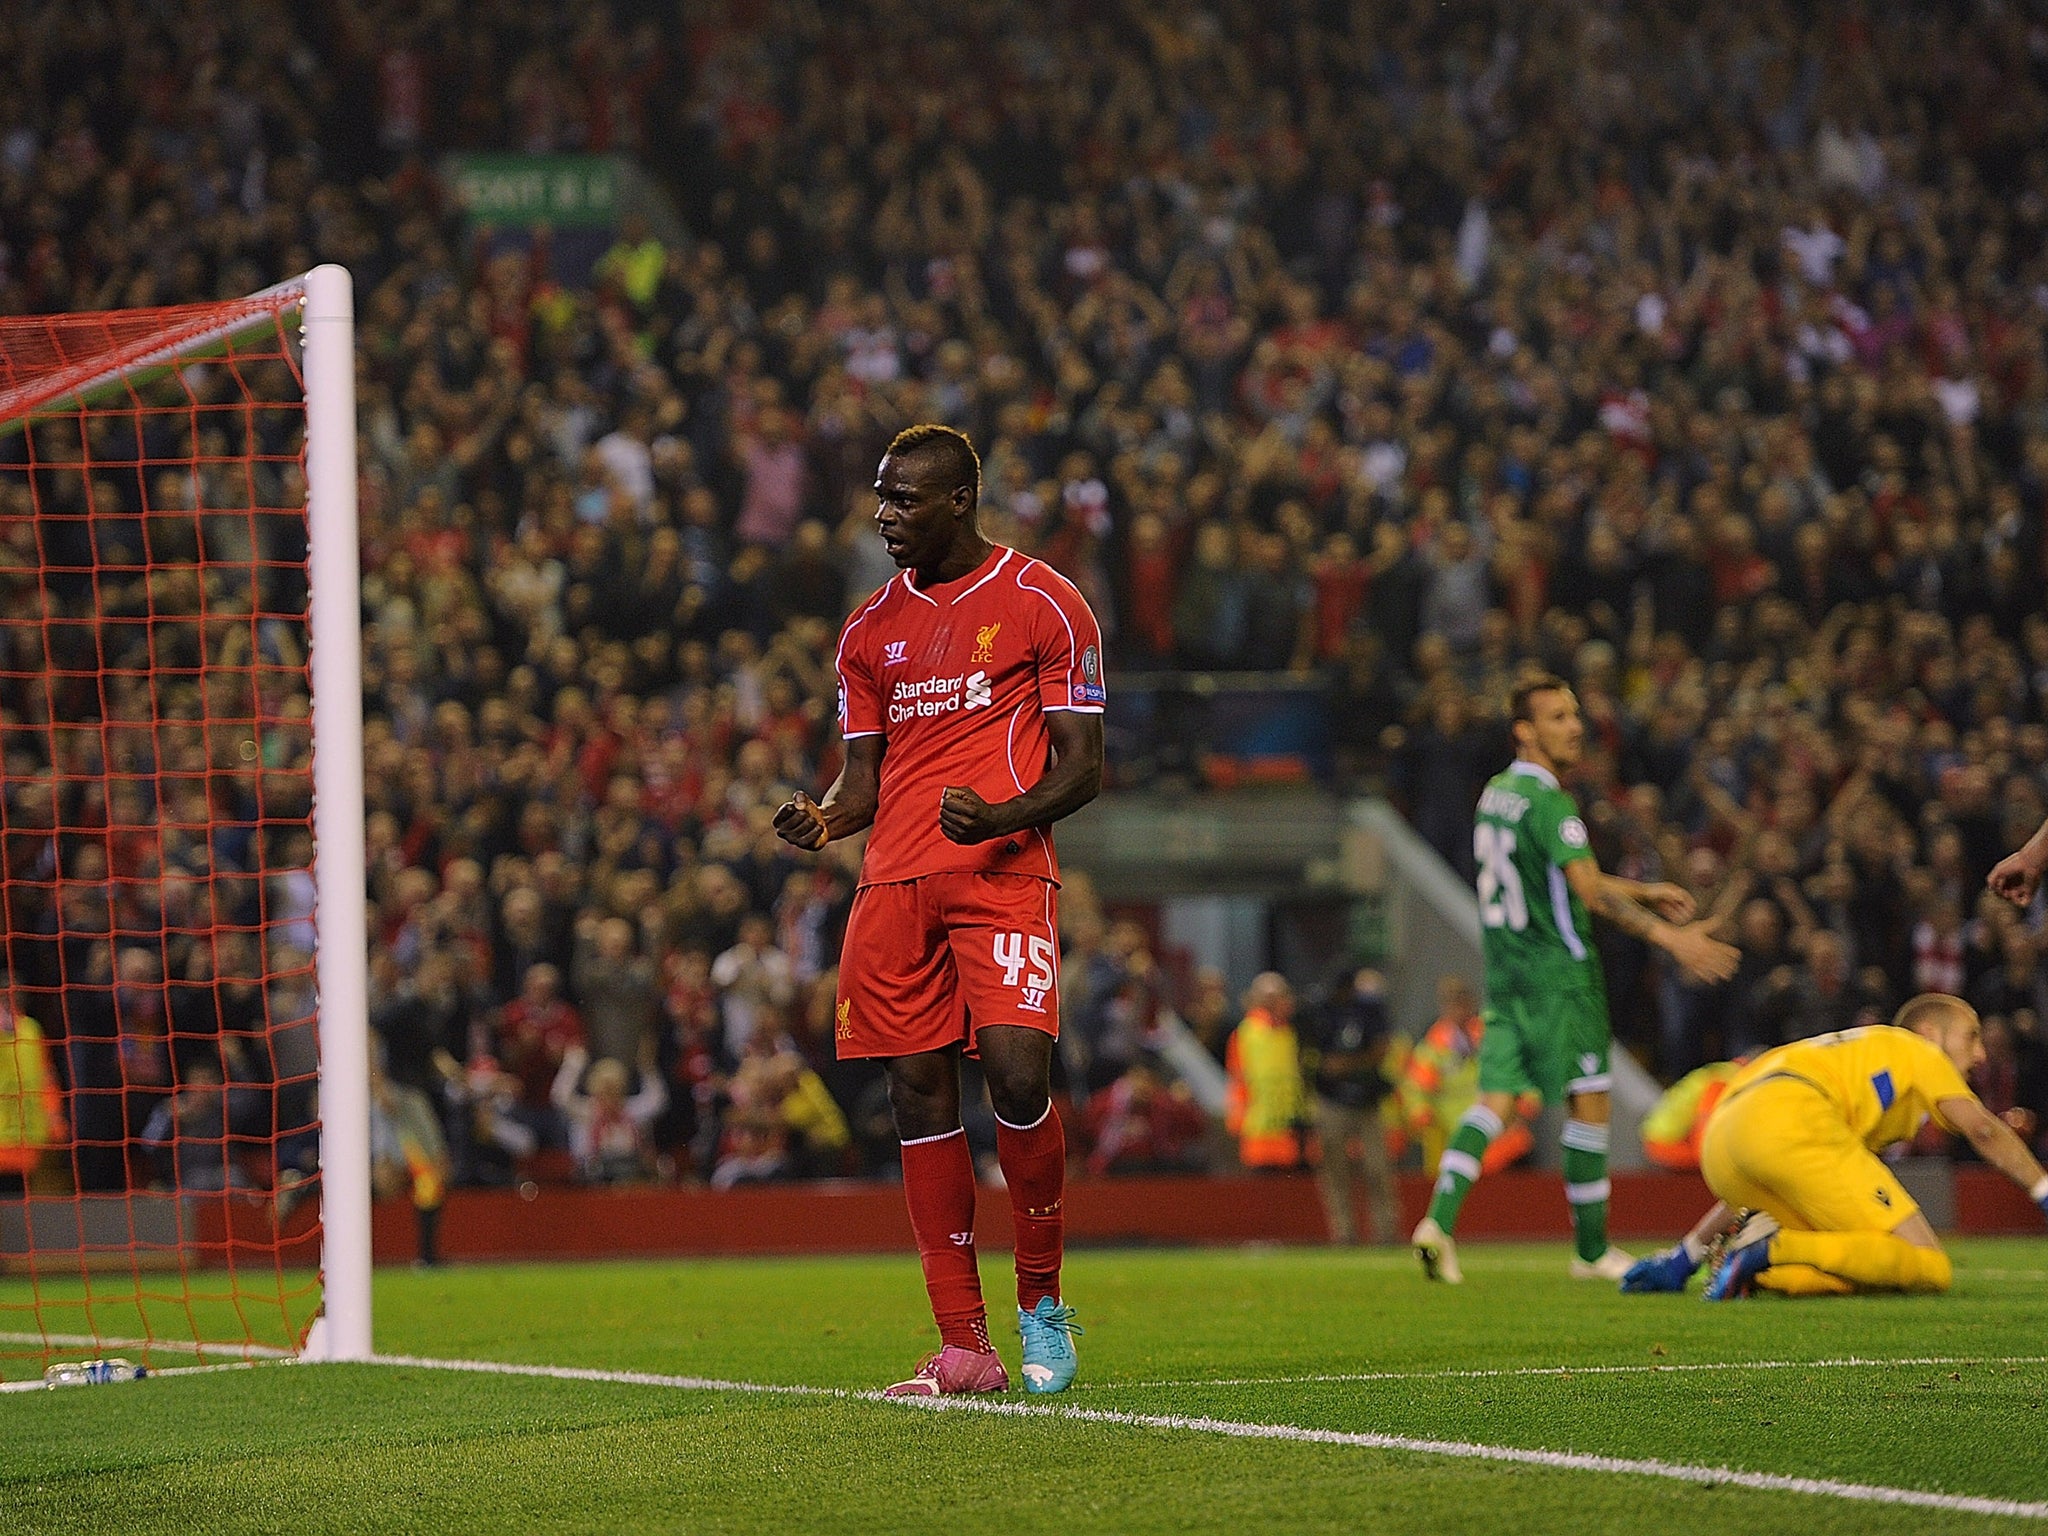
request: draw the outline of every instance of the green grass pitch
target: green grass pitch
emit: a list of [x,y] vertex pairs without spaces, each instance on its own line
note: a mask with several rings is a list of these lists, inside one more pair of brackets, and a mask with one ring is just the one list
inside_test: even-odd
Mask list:
[[[1609,1471],[1515,1464],[1166,1423],[1071,1417],[1064,1410],[1553,1450],[2019,1501],[2048,1501],[2048,1242],[1960,1242],[1952,1296],[1703,1305],[1698,1295],[1638,1298],[1566,1278],[1563,1247],[1469,1246],[1462,1289],[1427,1288],[1403,1252],[1307,1250],[1082,1252],[1070,1256],[1066,1288],[1084,1323],[1082,1379],[1046,1413],[939,1412],[845,1395],[752,1393],[376,1366],[274,1366],[0,1397],[0,1527],[13,1532],[635,1531],[1260,1532],[1901,1532],[2048,1529],[2048,1523]],[[386,1353],[619,1370],[863,1391],[902,1376],[931,1342],[914,1257],[465,1267],[377,1276],[377,1346]],[[989,1255],[983,1270],[992,1302],[1008,1301],[1008,1255]],[[23,1299],[18,1282],[0,1282],[0,1310]],[[1017,1339],[997,1327],[1014,1374]]]

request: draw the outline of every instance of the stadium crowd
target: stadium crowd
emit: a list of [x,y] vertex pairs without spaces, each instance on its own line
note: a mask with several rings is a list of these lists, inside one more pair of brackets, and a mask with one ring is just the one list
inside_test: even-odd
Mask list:
[[[745,1179],[886,1167],[890,1142],[875,1075],[831,1060],[833,966],[858,852],[796,859],[767,827],[788,790],[833,777],[831,637],[847,606],[893,574],[868,525],[878,449],[908,420],[951,421],[982,445],[988,530],[1056,565],[1089,597],[1122,672],[1285,671],[1325,687],[1341,787],[1388,786],[1447,860],[1469,874],[1472,802],[1505,753],[1504,698],[1530,662],[1574,680],[1593,736],[1580,793],[1604,866],[1691,886],[1745,949],[1734,981],[1695,991],[1606,935],[1617,1025],[1673,1077],[1706,1060],[1871,1016],[1928,986],[1964,992],[1995,1020],[1988,1097],[2048,1112],[2041,920],[1981,896],[1984,875],[2048,810],[2048,353],[2048,30],[2015,6],[1460,5],[857,5],[344,3],[300,11],[245,0],[79,0],[0,13],[0,313],[93,309],[236,295],[330,259],[358,282],[372,987],[391,1074],[443,1106],[456,1177],[489,1181],[555,1144],[589,1177]],[[184,838],[122,889],[142,909],[126,942],[87,843],[209,818],[164,802],[93,806],[66,790],[66,763],[34,657],[3,675],[14,980],[147,1117],[174,1077],[144,998],[175,973],[215,1010],[303,1006],[303,851],[288,836]],[[432,170],[448,149],[628,153],[668,185],[690,234],[669,246],[629,219],[586,292],[556,279],[547,248],[471,239]],[[1214,996],[1175,997],[1141,944],[1080,891],[1066,905],[1071,1088],[1142,1097],[1158,1009],[1222,1017]],[[147,916],[205,880],[237,882],[262,937],[165,949]],[[23,478],[5,517],[16,587],[39,555]],[[104,621],[103,590],[45,582],[53,617]],[[197,791],[230,803],[256,776],[223,772]],[[215,1068],[235,1026],[191,1026]],[[198,589],[158,593],[157,614],[199,612]],[[251,646],[291,641],[249,616]]]

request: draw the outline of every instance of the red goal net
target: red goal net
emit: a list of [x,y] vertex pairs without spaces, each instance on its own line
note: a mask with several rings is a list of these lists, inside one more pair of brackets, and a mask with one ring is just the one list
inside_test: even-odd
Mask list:
[[38,1378],[50,1362],[119,1355],[153,1368],[297,1350],[320,1304],[317,1087],[305,396],[298,284],[249,299],[180,309],[0,319],[0,926],[0,1378]]

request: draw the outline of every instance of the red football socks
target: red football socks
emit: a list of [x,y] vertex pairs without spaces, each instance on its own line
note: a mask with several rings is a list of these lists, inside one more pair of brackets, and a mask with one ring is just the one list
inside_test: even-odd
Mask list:
[[933,1311],[944,1344],[984,1352],[990,1349],[973,1236],[976,1190],[972,1160],[964,1128],[901,1144],[905,1194]]
[[1015,1256],[1019,1306],[1030,1311],[1043,1296],[1058,1298],[1064,1234],[1063,1200],[1065,1175],[1065,1147],[1062,1123],[1056,1109],[1049,1103],[1043,1116],[1028,1128],[1016,1128],[997,1118],[997,1148],[999,1162],[1009,1189],[1015,1235]]

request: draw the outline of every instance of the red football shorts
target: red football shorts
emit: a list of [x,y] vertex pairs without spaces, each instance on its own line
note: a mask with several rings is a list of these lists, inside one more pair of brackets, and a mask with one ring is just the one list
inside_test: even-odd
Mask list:
[[1056,887],[1037,877],[1005,873],[947,872],[907,881],[864,886],[856,893],[843,942],[834,1039],[838,1058],[892,1057],[936,1050],[958,1043],[974,1050],[973,1031],[988,1024],[1015,1024],[1058,1034],[1058,960]]

